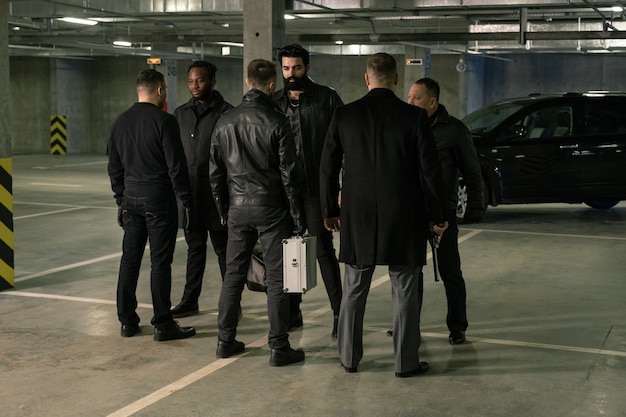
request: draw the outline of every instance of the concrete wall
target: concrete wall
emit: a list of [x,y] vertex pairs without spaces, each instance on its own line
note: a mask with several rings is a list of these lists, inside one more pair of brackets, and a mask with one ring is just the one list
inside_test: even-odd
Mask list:
[[[148,66],[144,57],[111,57],[88,60],[64,60],[41,58],[10,57],[10,133],[14,154],[27,153],[49,153],[49,115],[64,114],[68,117],[68,153],[104,154],[110,127],[116,116],[136,101],[134,83],[136,75]],[[504,98],[526,95],[535,92],[555,92],[593,90],[626,91],[626,77],[621,76],[626,68],[626,58],[613,56],[520,54],[509,56],[504,60],[474,56],[463,57],[468,69],[463,73],[456,70],[460,54],[433,54],[430,58],[429,75],[441,84],[441,101],[452,114],[461,117],[478,108]],[[310,75],[315,81],[335,88],[346,103],[356,100],[367,92],[363,77],[367,56],[312,55]],[[216,87],[230,103],[236,106],[241,102],[243,87],[242,57],[234,58],[208,58],[218,66]],[[395,55],[399,65],[399,83],[396,94],[404,100],[411,83],[425,74],[426,66],[404,66],[405,55]],[[178,60],[176,67],[176,97],[170,97],[169,112],[190,98],[187,86],[187,67],[192,61]],[[425,51],[418,48],[407,52],[410,58],[421,58]],[[156,66],[159,71],[166,71],[165,67]]]

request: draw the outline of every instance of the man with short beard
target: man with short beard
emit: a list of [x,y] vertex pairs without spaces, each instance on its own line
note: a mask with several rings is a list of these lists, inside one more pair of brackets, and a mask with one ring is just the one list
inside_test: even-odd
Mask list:
[[[221,225],[219,216],[211,195],[209,176],[210,139],[217,121],[223,113],[233,108],[214,87],[216,83],[216,65],[205,61],[195,61],[188,68],[188,89],[192,96],[188,102],[178,107],[174,112],[180,126],[180,134],[188,166],[193,195],[194,215],[189,228],[185,233],[188,250],[185,288],[180,303],[171,310],[174,318],[191,316],[199,312],[198,300],[200,295],[206,262],[207,240],[210,235],[214,251],[217,256],[222,280],[226,269],[226,250],[228,235],[226,227]],[[185,213],[179,203],[179,228],[183,223]]]
[[[340,269],[335,252],[332,233],[324,228],[319,195],[319,168],[322,149],[329,124],[335,109],[344,104],[333,88],[314,83],[308,75],[310,67],[309,52],[297,43],[283,47],[279,52],[279,62],[281,66],[284,82],[284,88],[274,93],[273,98],[290,119],[295,138],[297,157],[305,182],[303,186],[305,217],[310,235],[317,236],[317,259],[334,315],[332,336],[337,337],[337,322],[342,295]],[[300,310],[301,294],[291,294],[290,331],[302,326],[302,315]]]

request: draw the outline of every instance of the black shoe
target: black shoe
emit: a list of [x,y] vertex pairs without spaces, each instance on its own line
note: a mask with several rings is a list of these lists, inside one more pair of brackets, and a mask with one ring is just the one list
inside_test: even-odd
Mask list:
[[333,327],[331,333],[331,337],[333,338],[337,338],[338,324],[338,317],[339,316],[335,315],[333,321]]
[[291,332],[303,326],[303,319],[302,314],[300,311],[298,314],[290,319],[289,327],[288,328],[288,332]]
[[190,304],[186,302],[182,302],[175,306],[171,311],[173,318],[181,318],[191,316],[199,313],[199,309],[198,304]]
[[123,324],[121,327],[121,337],[131,337],[140,333],[141,333],[141,330],[138,324]]
[[283,366],[295,363],[304,361],[305,357],[305,353],[301,350],[295,350],[290,347],[283,349],[271,349],[270,365],[275,366]]
[[245,343],[235,340],[229,342],[218,340],[218,344],[216,352],[216,356],[220,358],[227,358],[235,354],[243,352],[245,348]]
[[397,372],[396,371],[395,376],[401,378],[411,377],[416,375],[425,373],[429,368],[429,364],[426,362],[420,362],[418,368],[415,369],[411,371],[403,372]]
[[165,341],[183,339],[188,338],[194,336],[196,332],[195,328],[191,327],[183,327],[179,326],[178,322],[173,321],[159,327],[155,327],[154,334],[154,341]]
[[358,372],[357,367],[346,367],[345,365],[341,364],[341,365],[346,372],[349,373],[354,373]]
[[455,330],[450,333],[449,338],[449,342],[451,345],[455,345],[462,344],[466,341],[465,332],[460,330]]

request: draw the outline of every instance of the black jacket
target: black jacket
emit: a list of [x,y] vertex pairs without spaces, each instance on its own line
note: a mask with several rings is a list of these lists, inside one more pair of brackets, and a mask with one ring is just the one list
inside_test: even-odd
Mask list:
[[[337,109],[330,126],[324,147],[320,167],[320,180],[322,212],[326,218],[340,216],[341,225],[339,261],[359,265],[425,265],[429,220],[440,224],[444,219],[444,204],[441,169],[426,111],[403,102],[389,89],[375,88],[362,98]],[[344,160],[341,208],[338,203],[339,179]]]
[[108,170],[115,199],[119,206],[123,195],[145,196],[171,200],[178,198],[186,208],[192,205],[192,196],[185,156],[180,138],[179,127],[175,117],[163,111],[153,104],[144,102],[137,102],[116,119],[112,127],[107,149],[109,157]]
[[467,190],[467,208],[483,209],[483,186],[479,159],[469,130],[460,120],[449,115],[445,107],[440,104],[437,112],[431,116],[430,120],[437,148],[442,171],[444,186],[444,194],[446,201],[446,210],[456,210],[458,202],[458,183],[459,175],[462,176]]
[[[301,127],[301,137],[296,137],[297,155],[304,173],[306,189],[303,191],[309,196],[319,199],[319,168],[322,150],[327,131],[335,109],[344,104],[335,90],[329,87],[314,83],[311,79],[307,77],[304,93],[300,94],[298,109]],[[282,111],[286,113],[289,106],[288,92],[285,88],[274,93],[273,97]]]
[[241,104],[223,115],[218,121],[213,133],[211,142],[210,181],[219,214],[226,215],[229,205],[239,205],[289,208],[294,221],[301,219],[301,197],[292,128],[288,119],[276,106],[271,98],[259,90],[252,89],[244,96]]
[[[211,136],[218,118],[225,112],[233,108],[231,104],[225,101],[223,97],[219,92],[214,90],[205,102],[196,104],[196,100],[192,98],[186,103],[178,107],[174,112],[180,126],[181,139],[187,161],[194,201],[194,212],[192,228],[196,230],[223,230],[210,190],[209,173],[210,146]],[[183,227],[183,207],[179,205],[179,227]]]

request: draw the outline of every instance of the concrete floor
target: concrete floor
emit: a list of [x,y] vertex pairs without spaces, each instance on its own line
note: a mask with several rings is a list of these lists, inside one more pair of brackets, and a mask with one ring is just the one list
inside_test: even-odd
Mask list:
[[[292,345],[306,350],[306,363],[282,368],[269,367],[265,295],[245,290],[238,338],[247,344],[246,353],[229,359],[216,359],[216,308],[220,282],[215,256],[210,253],[199,315],[179,320],[198,329],[198,336],[182,341],[158,343],[152,339],[148,265],[144,264],[138,291],[143,334],[132,338],[120,338],[114,294],[123,233],[116,223],[116,210],[106,174],[105,156],[14,156],[15,288],[0,293],[0,340],[1,416],[132,416],[425,416],[514,416],[553,417],[626,416],[625,380],[626,376],[626,202],[607,212],[566,204],[502,206],[489,209],[483,223],[461,228],[461,255],[468,288],[469,344],[451,347],[447,342],[443,283],[434,281],[430,264],[425,269],[426,280],[422,322],[423,344],[420,356],[432,366],[426,375],[404,379],[394,378],[392,341],[385,333],[391,320],[390,289],[384,268],[378,268],[366,311],[365,354],[357,374],[346,374],[339,365],[335,342],[330,337],[332,316],[323,287],[317,287],[303,296],[304,328],[291,334]],[[179,242],[173,266],[173,303],[179,301],[184,281],[185,243]]]

